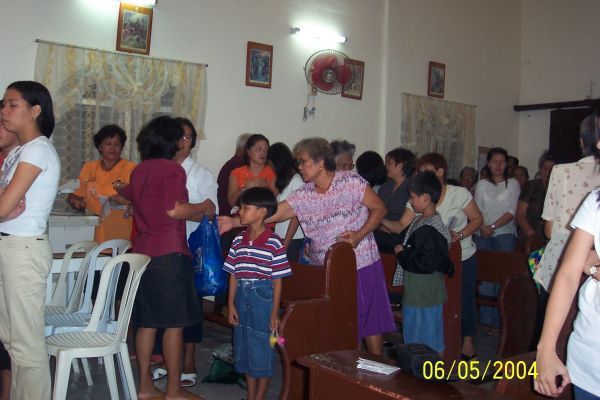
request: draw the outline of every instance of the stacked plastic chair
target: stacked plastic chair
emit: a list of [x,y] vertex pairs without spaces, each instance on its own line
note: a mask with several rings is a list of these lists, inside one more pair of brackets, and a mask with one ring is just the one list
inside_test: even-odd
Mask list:
[[[80,331],[84,329],[90,321],[92,310],[92,295],[98,258],[102,256],[110,256],[114,257],[125,253],[131,245],[130,240],[114,239],[102,243],[89,253],[82,262],[74,288],[65,312],[45,315],[45,331],[46,336],[60,333]],[[101,330],[114,332],[115,326],[115,319],[114,306],[119,274],[117,273],[109,284],[107,300],[104,305],[107,309],[102,314],[99,324]],[[94,385],[87,360],[82,360],[86,380],[88,385]],[[73,365],[76,373],[80,373],[78,365],[75,361]],[[121,263],[116,267],[120,271]],[[110,255],[106,253],[110,250]]]
[[[137,290],[143,273],[150,260],[149,256],[138,254],[123,254],[113,258],[103,267],[98,292],[89,322],[82,331],[56,334],[50,336],[46,339],[48,354],[56,357],[56,364],[53,395],[54,400],[65,399],[69,381],[72,360],[102,357],[104,362],[111,398],[119,398],[113,357],[117,354],[119,365],[124,375],[123,385],[128,396],[135,399],[137,395],[126,342],[127,331]],[[107,312],[106,304],[109,301],[111,282],[118,279],[120,271],[120,265],[124,262],[129,263],[129,271],[123,294],[122,301],[114,332],[107,332],[102,327],[103,314]]]
[[85,279],[85,274],[78,274],[74,287],[70,290],[67,279],[69,272],[70,265],[72,261],[74,253],[79,252],[84,253],[84,257],[81,261],[79,271],[87,271],[91,257],[91,253],[99,244],[94,241],[81,241],[72,245],[65,254],[62,261],[61,268],[51,299],[45,307],[45,315],[59,314],[76,311],[72,309],[68,309],[68,305],[75,305],[70,301],[73,295],[79,300],[81,297],[81,293],[75,293],[74,288],[79,287],[83,290],[83,282],[79,282]]

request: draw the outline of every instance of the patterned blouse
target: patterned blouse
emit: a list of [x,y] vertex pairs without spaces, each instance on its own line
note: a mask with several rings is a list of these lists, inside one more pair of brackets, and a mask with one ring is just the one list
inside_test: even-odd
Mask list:
[[551,173],[543,210],[542,219],[553,222],[550,240],[540,261],[540,266],[533,278],[548,290],[555,271],[560,262],[560,258],[571,233],[570,224],[572,219],[586,195],[600,185],[600,170],[593,156],[588,156],[575,163],[571,163],[554,166]]
[[[339,235],[347,231],[357,231],[363,227],[369,217],[369,209],[362,203],[368,183],[356,173],[351,171],[337,171],[331,184],[326,193],[320,194],[316,192],[314,182],[307,183],[294,192],[290,194],[286,200],[290,205],[298,218],[306,237],[311,239],[309,252],[311,264],[318,265],[323,265],[326,253],[330,246],[336,242]],[[369,233],[358,245],[354,250],[356,255],[357,269],[368,266],[379,260],[379,252],[372,233]]]

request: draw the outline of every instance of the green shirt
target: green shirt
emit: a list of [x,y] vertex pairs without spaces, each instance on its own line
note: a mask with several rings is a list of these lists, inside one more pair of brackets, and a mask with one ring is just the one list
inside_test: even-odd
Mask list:
[[404,270],[404,288],[402,300],[402,304],[413,307],[425,308],[443,304],[447,298],[444,277],[441,272],[435,272],[432,274],[417,274]]

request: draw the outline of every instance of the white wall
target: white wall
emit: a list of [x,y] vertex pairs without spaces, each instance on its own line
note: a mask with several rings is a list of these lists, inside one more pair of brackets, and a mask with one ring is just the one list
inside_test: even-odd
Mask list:
[[[201,160],[215,173],[233,151],[236,137],[243,132],[261,132],[274,141],[283,141],[291,146],[302,137],[319,135],[330,139],[344,137],[356,143],[359,151],[377,149],[380,115],[383,21],[385,0],[221,0],[160,0],[154,11],[151,56],[208,63],[208,107],[205,127],[208,139],[199,143]],[[109,50],[115,50],[118,3],[110,0],[0,0],[0,34],[3,39],[0,44],[3,62],[0,71],[0,88],[15,80],[32,79],[36,52],[35,38]],[[326,25],[348,36],[348,43],[334,46],[352,57],[366,62],[363,101],[319,94],[316,99],[317,113],[314,120],[302,121],[302,110],[306,102],[307,88],[303,68],[308,57],[314,52],[332,45],[303,42],[290,34],[290,27],[309,23]],[[245,86],[245,61],[247,40],[274,45],[273,79],[272,90]]]
[[[600,2],[593,0],[576,0],[567,2],[560,0],[523,0],[522,6],[521,85],[519,104],[532,104],[563,101],[569,101],[600,97],[600,25],[597,21],[600,10]],[[519,156],[531,172],[537,171],[536,162],[542,151],[548,147],[549,141],[550,109],[519,113]]]
[[385,147],[391,148],[399,144],[400,126],[401,92],[408,92],[421,95],[427,95],[427,73],[429,60],[446,64],[446,76],[445,99],[476,105],[476,144],[486,146],[502,146],[513,152],[517,151],[518,144],[517,129],[517,117],[511,108],[516,102],[519,90],[520,0],[499,1],[491,0],[430,0],[424,1],[400,0],[390,2],[389,37],[387,47],[389,60],[386,87],[387,105],[385,125]]
[[[477,105],[476,140],[478,145],[499,145],[518,155],[523,163],[534,171],[538,154],[547,147],[549,112],[514,113],[512,105],[582,99],[591,93],[594,98],[600,95],[599,45],[600,27],[595,20],[600,11],[598,0],[508,0],[499,2],[495,0],[369,0],[160,0],[154,15],[151,56],[209,63],[209,90],[206,129],[208,139],[200,143],[200,154],[204,163],[215,172],[232,151],[235,138],[243,131],[263,132],[274,141],[281,140],[291,145],[304,136],[346,137],[357,144],[359,152],[369,149],[385,151],[399,144],[401,92],[426,94],[428,60],[446,63],[446,99]],[[0,68],[0,89],[16,79],[32,79],[36,48],[35,38],[111,50],[115,49],[118,3],[111,0],[0,0],[0,25],[2,64]],[[323,24],[344,33],[349,39],[347,43],[335,46],[352,57],[366,62],[363,101],[357,101],[336,96],[317,95],[317,118],[301,122],[307,89],[302,68],[313,51],[330,46],[303,42],[289,34],[289,27],[307,23]],[[273,86],[270,90],[244,86],[246,44],[248,40],[274,44]]]

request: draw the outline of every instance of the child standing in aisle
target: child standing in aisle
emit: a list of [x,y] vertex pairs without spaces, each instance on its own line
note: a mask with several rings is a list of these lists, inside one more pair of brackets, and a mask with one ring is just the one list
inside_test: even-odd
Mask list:
[[281,278],[291,276],[291,270],[282,241],[273,231],[264,224],[264,220],[273,215],[277,209],[277,200],[269,188],[255,187],[242,192],[238,200],[240,222],[248,228],[238,235],[233,241],[223,268],[230,273],[228,305],[228,320],[234,327],[234,358],[236,371],[246,375],[248,400],[263,400],[273,372],[274,352],[269,339],[272,332],[277,332],[279,325],[279,306],[281,294]]
[[[408,185],[410,200],[413,210],[421,215],[414,218],[407,230],[403,244],[398,245],[394,248],[399,265],[404,271],[403,314],[403,329],[404,343],[423,343],[442,354],[444,349],[443,305],[447,298],[443,274],[447,273],[452,276],[454,269],[448,253],[451,236],[449,231],[436,211],[436,205],[440,198],[442,190],[441,182],[432,171],[424,171],[411,178]],[[396,284],[399,269],[393,278]]]

